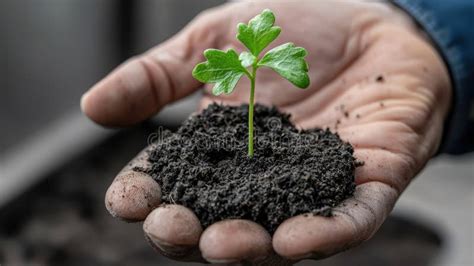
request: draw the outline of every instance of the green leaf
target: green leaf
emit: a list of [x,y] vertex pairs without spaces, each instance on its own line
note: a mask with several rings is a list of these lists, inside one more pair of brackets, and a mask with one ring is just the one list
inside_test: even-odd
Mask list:
[[226,52],[215,49],[208,49],[204,51],[204,55],[207,61],[196,65],[192,73],[193,77],[204,83],[215,83],[212,92],[215,95],[219,95],[223,93],[229,94],[232,92],[242,75],[246,73],[246,69],[242,65],[236,52],[232,49],[230,49]]
[[243,67],[245,67],[245,68],[250,66],[253,65],[256,60],[256,57],[248,52],[242,52],[239,56],[239,58]]
[[307,88],[310,82],[308,74],[308,65],[304,58],[307,54],[307,52],[304,48],[300,47],[295,47],[294,43],[287,43],[272,49],[265,54],[262,59],[258,62],[258,66],[266,66],[271,68],[282,76],[296,86],[300,88]]
[[248,25],[241,23],[238,24],[238,28],[237,39],[244,44],[253,55],[257,57],[264,48],[268,46],[271,42],[277,38],[281,31],[280,27],[276,26],[273,26],[275,21],[275,17],[272,11],[268,9],[264,9],[262,13],[258,15],[249,21]]

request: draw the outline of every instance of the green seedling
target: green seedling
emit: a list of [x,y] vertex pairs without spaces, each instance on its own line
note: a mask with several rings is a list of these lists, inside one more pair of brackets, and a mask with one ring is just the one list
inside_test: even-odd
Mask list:
[[256,77],[257,69],[261,67],[269,67],[296,86],[300,88],[308,88],[310,81],[308,75],[308,65],[304,58],[308,54],[304,48],[295,46],[293,43],[285,43],[270,50],[261,57],[260,54],[269,44],[277,38],[281,31],[280,27],[274,26],[275,16],[271,10],[265,9],[262,13],[250,20],[248,24],[238,23],[236,38],[249,50],[242,52],[239,56],[233,48],[225,51],[214,49],[208,49],[204,51],[204,55],[207,61],[197,64],[192,73],[193,77],[204,83],[215,83],[212,92],[215,96],[223,93],[228,94],[232,93],[237,83],[243,75],[247,76],[250,81],[250,93],[248,119],[248,157],[254,157],[253,132],[254,98]]

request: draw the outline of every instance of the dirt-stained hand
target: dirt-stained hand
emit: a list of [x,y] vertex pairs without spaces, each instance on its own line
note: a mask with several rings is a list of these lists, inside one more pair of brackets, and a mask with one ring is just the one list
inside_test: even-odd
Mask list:
[[[356,170],[356,193],[336,209],[333,217],[296,216],[283,222],[272,237],[257,223],[244,220],[225,220],[203,229],[191,210],[179,205],[160,205],[161,189],[148,175],[132,171],[133,166],[147,164],[144,151],[117,175],[106,194],[106,206],[111,214],[128,221],[144,221],[143,227],[149,242],[159,251],[176,260],[203,261],[218,263],[287,264],[306,258],[322,258],[354,246],[372,237],[392,209],[399,195],[437,150],[442,134],[444,120],[449,108],[451,89],[448,73],[440,56],[405,14],[386,3],[347,1],[258,1],[227,4],[204,12],[173,38],[142,55],[130,59],[101,81],[82,97],[81,106],[86,115],[98,123],[109,126],[127,126],[143,120],[153,115],[166,105],[189,94],[202,86],[190,75],[194,65],[203,60],[202,51],[208,48],[243,48],[235,39],[235,24],[245,22],[265,8],[272,8],[277,18],[276,22],[283,30],[275,45],[290,41],[307,49],[310,69],[311,86],[305,90],[294,90],[288,82],[277,77],[273,72],[262,70],[257,81],[256,102],[276,105],[283,111],[292,113],[293,121],[301,128],[322,127],[336,128],[342,139],[351,142],[355,148],[355,157],[366,163]],[[237,105],[248,100],[247,82],[240,82],[233,94],[216,98],[206,89],[201,108],[214,101]]]

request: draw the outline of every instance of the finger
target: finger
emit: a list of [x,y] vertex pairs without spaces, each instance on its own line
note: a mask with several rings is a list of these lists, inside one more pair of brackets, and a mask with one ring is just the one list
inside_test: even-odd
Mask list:
[[226,21],[229,15],[216,9],[211,11],[207,11],[194,20],[178,34],[164,43],[144,54],[133,58],[123,64],[89,90],[81,99],[81,107],[84,113],[95,122],[108,126],[124,126],[136,123],[148,118],[157,112],[165,105],[189,94],[199,87],[200,83],[192,77],[191,73],[194,66],[203,59],[203,51],[210,47],[217,47],[216,40],[222,40],[221,35],[227,31]]
[[147,159],[148,155],[146,148],[136,156],[116,177],[106,192],[105,201],[106,208],[112,216],[131,222],[144,220],[149,213],[160,204],[161,198],[161,191],[158,183],[145,173],[139,172],[133,170],[134,167],[145,167],[148,163]]
[[356,178],[355,179],[356,184],[361,184],[376,181],[389,185],[399,191],[403,191],[409,183],[410,179],[415,175],[416,171],[415,162],[407,157],[407,156],[384,149],[364,148],[358,148],[354,150],[354,157],[358,160],[364,162],[363,166],[356,168],[355,173]]
[[176,260],[191,261],[203,261],[200,255],[198,247],[199,239],[202,232],[202,228],[200,222],[193,212],[184,206],[178,205],[164,205],[159,207],[150,213],[143,224],[143,228],[146,237],[150,244],[157,250],[164,255]]
[[416,156],[418,150],[425,150],[424,138],[401,123],[389,121],[380,121],[367,124],[350,126],[340,129],[339,134],[343,140],[350,142],[354,149],[354,157],[358,160],[364,162],[364,166],[356,168],[356,183],[358,184],[376,181],[387,184],[395,188],[400,192],[404,190],[411,180],[426,162],[426,156]]
[[294,259],[317,258],[323,258],[344,250],[356,245],[370,238],[377,230],[391,211],[398,196],[397,191],[391,187],[379,182],[370,182],[357,186],[353,197],[345,201],[339,206],[333,210],[333,217],[314,216],[310,214],[296,216],[285,221],[278,227],[273,237],[273,248],[280,255],[284,257]]
[[261,226],[253,222],[246,220],[234,219],[236,220],[226,220],[215,223],[208,227],[203,233],[200,240],[199,245],[202,255],[207,261],[214,263],[220,263],[224,264],[250,262],[251,263],[257,263],[264,260],[271,255],[272,251],[271,242],[271,238],[267,231]]

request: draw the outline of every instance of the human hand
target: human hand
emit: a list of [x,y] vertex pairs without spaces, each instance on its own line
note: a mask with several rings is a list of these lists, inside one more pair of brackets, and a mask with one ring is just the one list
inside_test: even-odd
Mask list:
[[[150,176],[130,170],[135,166],[147,164],[144,151],[119,174],[106,193],[106,206],[112,215],[131,221],[145,220],[144,229],[148,240],[159,251],[175,259],[224,263],[243,261],[262,264],[290,263],[305,258],[323,258],[356,245],[372,236],[390,212],[400,194],[436,151],[440,141],[444,119],[448,111],[451,95],[451,86],[447,71],[441,59],[430,44],[404,14],[388,5],[379,3],[312,1],[274,2],[234,3],[204,12],[175,37],[144,54],[128,61],[91,89],[82,99],[82,109],[92,120],[105,125],[124,126],[144,120],[159,111],[163,106],[189,94],[202,85],[190,76],[194,65],[203,60],[202,52],[209,47],[223,49],[232,47],[243,51],[241,44],[235,41],[235,24],[245,22],[265,8],[271,8],[283,30],[275,45],[289,41],[308,50],[311,84],[307,90],[295,90],[288,82],[277,77],[275,73],[262,69],[257,80],[256,102],[278,106],[281,110],[292,114],[293,121],[301,128],[329,127],[337,131],[343,140],[348,141],[354,146],[356,158],[366,163],[356,170],[356,193],[334,210],[332,217],[296,216],[282,223],[272,237],[258,224],[243,220],[228,220],[216,223],[203,230],[197,218],[189,209],[176,205],[160,206],[160,188]],[[248,83],[240,82],[232,95],[215,97],[207,86],[201,104],[201,108],[214,101],[230,104],[240,104],[248,99]]]

